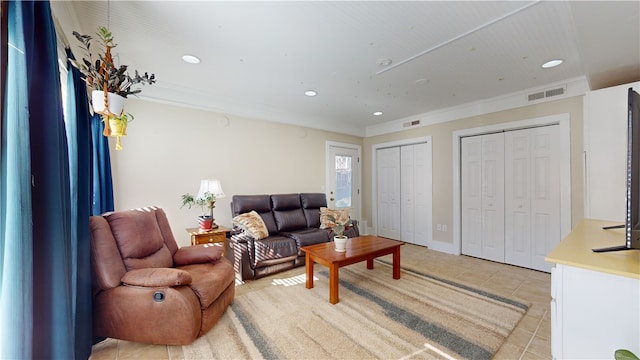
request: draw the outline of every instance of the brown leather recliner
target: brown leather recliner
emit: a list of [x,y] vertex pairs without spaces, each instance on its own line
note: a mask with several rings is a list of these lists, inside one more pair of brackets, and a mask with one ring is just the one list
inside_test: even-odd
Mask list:
[[108,337],[153,344],[183,345],[189,343],[212,328],[232,302],[235,294],[235,275],[231,262],[224,258],[220,247],[209,244],[178,248],[164,211],[156,207],[114,212],[90,217],[94,302],[93,307],[94,337]]

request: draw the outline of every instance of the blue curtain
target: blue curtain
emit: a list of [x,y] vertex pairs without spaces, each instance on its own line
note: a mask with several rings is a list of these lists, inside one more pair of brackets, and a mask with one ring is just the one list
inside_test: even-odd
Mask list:
[[[2,128],[2,174],[0,206],[0,272],[1,285],[0,292],[0,358],[57,358],[62,359],[87,358],[90,353],[90,302],[88,214],[90,205],[88,191],[90,162],[87,154],[89,125],[85,110],[72,120],[70,129],[71,141],[67,143],[57,62],[56,37],[48,1],[11,1],[8,7],[10,49],[7,70],[6,98]],[[74,95],[76,105],[87,102],[77,98],[77,91]]]
[[33,248],[31,190],[30,135],[29,113],[27,103],[28,96],[27,81],[27,59],[25,55],[25,40],[23,34],[22,14],[21,7],[14,3],[9,3],[8,12],[8,57],[6,66],[6,82],[2,125],[0,203],[0,282],[0,352],[0,359],[32,359],[33,299],[33,255]]
[[[91,123],[85,82],[81,78],[80,72],[67,61],[67,89],[66,106],[67,112],[65,116],[69,154],[71,210],[72,286],[73,314],[75,342],[75,354],[77,359],[83,359],[88,358],[91,352],[92,336],[92,303],[91,280],[90,245],[90,232],[88,220],[92,210],[91,197],[92,158]],[[66,52],[68,59],[74,59],[71,51],[67,47]]]
[[103,129],[101,121],[103,119],[97,114],[91,117],[92,147],[92,164],[93,168],[92,172],[93,176],[92,194],[92,215],[97,215],[114,210],[114,203],[112,181],[109,146],[108,142],[108,138],[102,135]]

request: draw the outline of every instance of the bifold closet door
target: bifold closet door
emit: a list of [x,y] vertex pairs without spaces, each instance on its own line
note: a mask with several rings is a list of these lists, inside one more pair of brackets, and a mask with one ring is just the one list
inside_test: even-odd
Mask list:
[[428,149],[427,143],[421,143],[419,144],[401,146],[401,239],[403,241],[424,246],[428,246],[431,238],[431,186],[429,174],[431,171],[431,158]]
[[461,172],[462,228],[462,250],[463,254],[500,262],[504,262],[504,132],[463,138],[461,144]]
[[400,215],[401,211],[400,204],[400,147],[377,149],[377,172],[378,202],[377,206],[378,214],[377,231],[379,236],[400,240],[401,236],[401,228]]
[[559,125],[505,132],[505,262],[511,264],[549,272],[552,265],[544,261],[545,257],[560,240]]

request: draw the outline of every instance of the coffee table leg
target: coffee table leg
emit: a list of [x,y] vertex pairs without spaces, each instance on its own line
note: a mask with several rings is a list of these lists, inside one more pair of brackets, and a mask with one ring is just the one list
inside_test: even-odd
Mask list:
[[367,259],[367,269],[373,269],[374,267],[373,259]]
[[400,246],[396,247],[393,253],[393,279],[400,279]]
[[338,272],[339,268],[336,264],[330,266],[329,271],[330,269],[330,289],[329,300],[331,304],[335,304],[339,302],[339,276]]
[[306,277],[306,289],[310,289],[314,287],[314,281],[313,277],[314,275],[314,262],[309,253],[306,253],[305,259]]

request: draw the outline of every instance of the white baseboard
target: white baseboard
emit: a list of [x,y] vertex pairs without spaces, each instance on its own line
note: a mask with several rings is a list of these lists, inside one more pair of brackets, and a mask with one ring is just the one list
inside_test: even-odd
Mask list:
[[432,240],[429,246],[428,247],[429,249],[437,251],[455,255],[460,255],[458,251],[454,251],[454,247],[452,243],[448,243],[435,240]]

